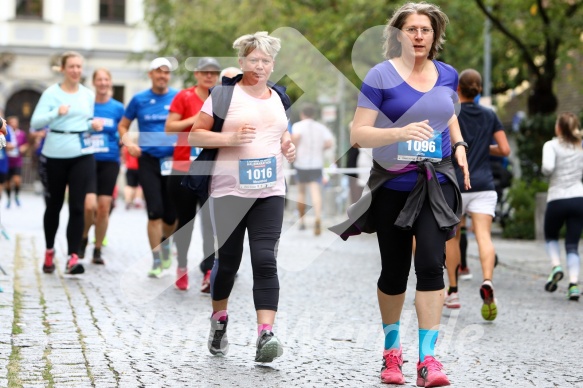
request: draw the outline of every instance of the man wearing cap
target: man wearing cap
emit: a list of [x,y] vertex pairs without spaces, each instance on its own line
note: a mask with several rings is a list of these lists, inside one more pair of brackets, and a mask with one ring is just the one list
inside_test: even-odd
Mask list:
[[[154,260],[152,268],[147,275],[151,277],[159,277],[164,269],[168,269],[171,265],[169,237],[174,233],[176,212],[174,207],[171,203],[167,190],[167,182],[170,172],[171,160],[176,140],[175,136],[169,137],[164,134],[164,127],[171,103],[178,91],[168,86],[170,79],[170,73],[172,66],[168,59],[160,57],[153,60],[150,65],[148,74],[152,84],[151,88],[135,95],[126,108],[124,115],[118,126],[119,134],[127,148],[130,155],[139,158],[139,165],[138,174],[146,202],[148,218],[148,237]],[[128,133],[131,122],[137,118],[139,130],[139,141],[135,141],[131,136],[123,136]]]
[[209,95],[209,89],[216,84],[221,68],[216,59],[209,57],[204,57],[199,59],[194,75],[197,84],[190,88],[180,91],[172,102],[166,123],[165,130],[167,134],[180,134],[174,151],[172,173],[168,181],[168,189],[172,201],[177,210],[178,225],[174,238],[177,247],[178,265],[175,285],[177,289],[186,291],[189,287],[188,282],[187,256],[191,238],[197,206],[201,207],[201,225],[203,237],[203,249],[204,259],[199,266],[204,275],[201,290],[206,293],[210,292],[210,274],[214,261],[214,237],[208,207],[203,206],[207,198],[200,198],[189,189],[182,186],[181,182],[184,176],[188,172],[191,160],[198,156],[199,149],[190,147],[187,140],[190,130],[204,102]]

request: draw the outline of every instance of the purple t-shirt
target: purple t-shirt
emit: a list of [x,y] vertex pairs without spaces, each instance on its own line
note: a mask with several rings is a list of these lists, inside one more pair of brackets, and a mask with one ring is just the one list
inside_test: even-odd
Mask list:
[[19,150],[20,146],[21,146],[27,143],[27,137],[25,132],[19,129],[14,129],[13,133],[15,135],[12,141],[16,147],[12,151],[7,152],[8,156],[9,168],[22,167],[22,156]]
[[[432,60],[438,72],[438,78],[433,88],[427,92],[419,92],[404,81],[390,61],[385,61],[378,64],[369,71],[362,86],[357,106],[379,111],[374,127],[382,128],[403,127],[410,123],[428,120],[437,138],[434,144],[438,144],[438,149],[433,151],[436,158],[444,158],[451,155],[451,145],[448,122],[456,112],[458,76],[457,71],[451,66],[439,61]],[[417,179],[416,166],[414,162],[406,160],[403,151],[406,147],[412,148],[410,142],[404,142],[373,148],[373,158],[390,171],[400,173],[400,176],[386,182],[385,187],[395,190],[404,191],[411,191]],[[445,183],[448,179],[438,173],[439,182]],[[419,148],[414,151],[422,151],[418,143]]]

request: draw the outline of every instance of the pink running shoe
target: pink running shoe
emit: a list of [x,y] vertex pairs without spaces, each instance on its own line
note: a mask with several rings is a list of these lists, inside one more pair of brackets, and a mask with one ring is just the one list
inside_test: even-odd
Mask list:
[[44,273],[53,273],[55,269],[54,260],[55,250],[53,249],[47,249],[45,253],[45,260],[42,269]]
[[417,387],[435,387],[446,386],[450,385],[449,380],[445,374],[442,370],[443,368],[442,364],[438,361],[432,356],[425,356],[425,359],[422,363],[418,361],[417,368]]
[[210,293],[210,289],[211,285],[210,284],[211,270],[209,270],[205,273],[201,286],[201,292],[204,293]]
[[67,274],[75,275],[84,273],[84,268],[82,264],[78,262],[78,255],[73,253],[69,257],[66,267],[65,272]]
[[188,276],[188,269],[186,268],[179,268],[181,267],[177,268],[177,275],[175,283],[175,286],[178,290],[185,291],[189,289]]
[[383,366],[381,370],[381,382],[387,384],[396,384],[400,385],[405,384],[405,379],[402,372],[403,359],[402,356],[402,349],[400,348],[398,349],[384,350],[383,355]]

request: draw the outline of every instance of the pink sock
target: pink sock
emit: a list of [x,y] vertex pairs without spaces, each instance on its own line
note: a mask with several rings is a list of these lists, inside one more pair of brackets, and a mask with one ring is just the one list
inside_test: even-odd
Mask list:
[[258,332],[258,336],[262,334],[260,333],[265,330],[270,331],[272,331],[272,325],[270,324],[258,324],[257,328]]
[[227,318],[228,314],[227,315],[227,310],[221,310],[219,311],[213,311],[211,318],[217,321],[224,320]]

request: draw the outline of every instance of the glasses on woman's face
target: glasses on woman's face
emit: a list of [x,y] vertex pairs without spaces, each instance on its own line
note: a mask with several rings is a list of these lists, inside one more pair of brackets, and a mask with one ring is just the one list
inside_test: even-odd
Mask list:
[[272,64],[273,62],[273,60],[265,58],[259,59],[261,58],[249,57],[245,59],[248,63],[254,66],[258,65],[261,61],[261,64],[264,66],[268,66]]
[[434,31],[433,29],[429,28],[424,28],[408,27],[401,30],[411,36],[416,36],[420,31],[423,36],[426,36],[433,33]]

